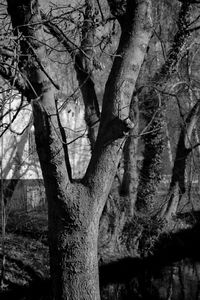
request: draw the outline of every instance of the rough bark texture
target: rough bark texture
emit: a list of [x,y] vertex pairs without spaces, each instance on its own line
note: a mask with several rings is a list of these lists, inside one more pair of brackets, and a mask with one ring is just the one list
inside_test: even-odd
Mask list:
[[[127,132],[134,126],[129,119],[129,107],[136,80],[144,57],[149,40],[151,36],[152,22],[150,16],[151,7],[149,1],[128,1],[127,14],[126,22],[122,28],[122,33],[115,59],[106,86],[103,101],[102,113],[99,132],[95,146],[94,152],[88,167],[84,181],[87,182],[88,186],[92,186],[94,190],[98,191],[100,199],[103,195],[107,194],[109,189],[118,165],[123,143],[124,135]],[[105,186],[105,182],[109,182],[108,186]]]
[[162,177],[161,173],[162,163],[162,155],[165,144],[165,97],[158,97],[159,89],[166,91],[170,77],[173,73],[175,67],[184,51],[186,42],[187,42],[189,34],[187,30],[188,18],[190,4],[188,1],[184,1],[180,10],[178,24],[178,29],[171,48],[168,53],[166,61],[151,81],[152,88],[148,89],[142,96],[144,100],[143,107],[144,112],[143,117],[148,125],[147,132],[149,133],[144,135],[144,141],[145,145],[143,165],[140,173],[136,203],[136,208],[138,212],[146,213],[148,209],[151,213],[154,197]]
[[29,100],[31,100],[33,109],[36,143],[44,180],[48,203],[50,264],[53,287],[54,299],[59,300],[63,299],[74,300],[100,300],[98,273],[97,246],[99,220],[104,206],[119,162],[124,136],[133,127],[129,118],[129,107],[136,80],[142,63],[151,34],[152,26],[150,1],[135,1],[129,0],[127,5],[126,20],[122,27],[122,33],[117,53],[106,87],[103,103],[103,109],[100,126],[100,130],[86,174],[82,181],[78,183],[71,180],[68,172],[66,160],[67,158],[58,119],[54,96],[54,85],[48,74],[48,62],[43,41],[45,40],[39,9],[37,1],[29,0],[8,0],[8,10],[11,16],[13,27],[17,33],[18,29],[22,35],[21,48],[23,56],[21,63],[21,70],[26,77],[30,88]]
[[142,213],[151,212],[155,193],[156,193],[159,183],[162,177],[161,173],[162,163],[162,156],[163,150],[165,146],[165,133],[164,126],[165,122],[164,105],[162,105],[157,97],[154,92],[151,92],[145,100],[144,113],[146,123],[149,124],[147,131],[148,133],[143,136],[143,140],[145,144],[143,165],[140,171],[138,189],[137,193],[137,197],[135,205],[137,211]]

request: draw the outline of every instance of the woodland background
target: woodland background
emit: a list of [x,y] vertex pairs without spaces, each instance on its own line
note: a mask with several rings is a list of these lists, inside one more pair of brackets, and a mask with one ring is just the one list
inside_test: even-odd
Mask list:
[[[199,201],[200,125],[199,121],[200,109],[200,34],[200,3],[196,1],[161,0],[152,2],[153,20],[152,34],[131,100],[129,117],[135,125],[125,134],[122,143],[123,151],[114,180],[100,219],[98,245],[98,254],[100,273],[101,299],[200,299],[199,235]],[[49,299],[49,279],[47,205],[42,176],[36,151],[31,107],[20,90],[16,88],[20,74],[20,34],[14,38],[10,18],[7,12],[7,1],[0,1],[0,76],[1,186],[1,291],[0,296],[5,300],[14,294],[15,299]],[[127,1],[94,1],[92,13],[89,9],[90,1],[75,0],[71,1],[40,1],[46,37],[45,45],[51,70],[48,76],[55,87],[59,86],[56,92],[56,103],[62,125],[66,133],[73,178],[80,179],[84,174],[93,151],[101,114],[103,94],[109,73],[115,57],[121,32],[119,20]]]

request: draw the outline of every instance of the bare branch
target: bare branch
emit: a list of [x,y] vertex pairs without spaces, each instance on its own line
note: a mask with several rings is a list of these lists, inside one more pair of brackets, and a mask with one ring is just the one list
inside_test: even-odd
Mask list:
[[15,114],[14,115],[11,120],[6,126],[4,130],[3,129],[0,135],[0,137],[2,137],[6,131],[10,128],[11,124],[14,122],[17,117],[23,106],[23,97],[21,97],[20,105],[18,107]]

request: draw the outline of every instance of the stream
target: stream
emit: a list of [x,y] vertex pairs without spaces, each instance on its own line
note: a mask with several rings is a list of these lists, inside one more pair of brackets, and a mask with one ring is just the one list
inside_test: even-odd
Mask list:
[[192,259],[183,259],[183,260],[176,262],[169,266],[166,266],[160,269],[158,265],[153,265],[149,268],[145,269],[141,268],[141,272],[131,278],[127,278],[124,282],[114,282],[102,287],[102,300],[149,300],[200,300],[200,261],[195,261]]

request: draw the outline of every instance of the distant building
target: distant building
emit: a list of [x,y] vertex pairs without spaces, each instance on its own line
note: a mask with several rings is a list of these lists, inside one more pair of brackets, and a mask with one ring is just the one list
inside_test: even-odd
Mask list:
[[[31,111],[31,107],[29,106],[23,108],[13,123],[3,136],[0,147],[1,151],[2,170],[1,175],[4,181],[4,189],[7,187],[10,180],[14,180],[16,184],[10,204],[10,209],[23,209],[30,210],[40,206],[45,205],[45,195],[42,175],[36,150],[33,122]],[[65,129],[67,137],[70,161],[72,167],[73,177],[77,178],[83,175],[88,163],[90,156],[90,147],[87,136],[87,131],[84,119],[84,110],[83,106],[73,101],[68,101],[65,105],[60,114],[62,124]],[[8,114],[4,117],[3,122],[8,123],[13,116]],[[15,106],[13,109],[18,105],[20,99],[16,99],[12,102]]]

